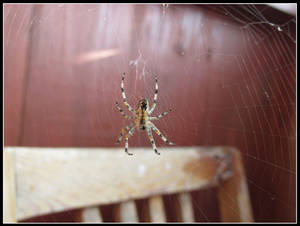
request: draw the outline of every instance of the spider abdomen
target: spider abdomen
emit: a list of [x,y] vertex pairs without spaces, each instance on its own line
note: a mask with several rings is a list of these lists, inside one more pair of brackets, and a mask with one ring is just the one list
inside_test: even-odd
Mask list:
[[137,128],[139,128],[141,130],[145,130],[147,126],[148,118],[148,116],[147,111],[141,108],[136,111],[136,116],[137,116],[135,121]]

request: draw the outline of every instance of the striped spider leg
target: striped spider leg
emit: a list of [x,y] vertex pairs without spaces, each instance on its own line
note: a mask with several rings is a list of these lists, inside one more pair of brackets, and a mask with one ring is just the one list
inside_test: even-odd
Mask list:
[[162,140],[170,145],[174,145],[174,143],[169,141],[157,128],[152,122],[149,122],[149,127],[154,130],[154,131],[157,135],[161,137]]
[[129,116],[125,113],[124,112],[119,105],[117,101],[116,104],[116,106],[119,111],[124,118],[129,119],[133,119],[133,117],[131,116]]
[[121,141],[123,137],[134,125],[134,123],[131,123],[131,124],[122,129],[122,132],[121,130],[120,136],[116,143],[116,144],[120,144]]
[[131,137],[132,136],[134,132],[136,127],[134,125],[126,135],[125,138],[125,152],[129,155],[133,155],[133,154],[128,152],[128,141],[129,137]]
[[147,127],[147,130],[148,136],[152,145],[152,147],[156,154],[160,155],[160,154],[157,150],[155,142],[153,138],[152,132],[150,127]]
[[158,120],[169,113],[169,112],[173,111],[171,109],[166,112],[164,112],[157,116],[149,117],[149,120]]
[[122,78],[121,85],[121,89],[123,100],[124,105],[125,105],[130,112],[135,113],[134,109],[128,104],[125,93],[124,89],[124,85],[125,73],[123,73]]
[[152,106],[150,110],[148,109],[147,109],[148,111],[149,116],[154,110],[156,106],[157,99],[158,93],[158,79],[159,78],[155,77],[155,91],[154,98]]

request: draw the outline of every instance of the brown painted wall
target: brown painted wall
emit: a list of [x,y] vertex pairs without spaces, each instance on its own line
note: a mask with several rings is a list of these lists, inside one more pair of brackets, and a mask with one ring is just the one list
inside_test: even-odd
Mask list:
[[[265,23],[249,24],[258,19],[259,11],[241,11],[245,7],[233,6],[183,6],[169,5],[165,7],[158,5],[57,5],[4,5],[4,80],[5,146],[106,147],[113,146],[125,122],[115,107],[115,101],[121,102],[120,84],[121,74],[126,71],[125,89],[130,104],[134,105],[142,95],[152,101],[154,90],[154,74],[159,76],[159,99],[155,114],[172,109],[171,113],[155,124],[172,141],[181,146],[204,145],[228,145],[238,147],[243,155],[254,214],[256,221],[295,221],[295,181],[296,177],[295,146],[296,123],[295,116],[296,65],[295,60],[294,21],[282,26],[283,32]],[[215,221],[219,218],[214,212],[216,205],[215,195],[210,190],[212,202],[202,195],[193,199],[205,213],[196,217],[200,221]],[[290,17],[259,5],[258,9],[274,23],[278,20],[288,21]],[[130,139],[129,146],[150,146],[147,136],[141,132]],[[158,146],[166,146],[163,142],[155,138]],[[246,21],[244,28],[241,21]]]

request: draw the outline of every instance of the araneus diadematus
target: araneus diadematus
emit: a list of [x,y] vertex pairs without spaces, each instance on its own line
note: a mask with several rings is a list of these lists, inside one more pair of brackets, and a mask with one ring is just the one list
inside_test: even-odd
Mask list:
[[144,98],[139,101],[135,110],[128,104],[124,90],[124,85],[125,73],[123,73],[121,84],[121,88],[123,100],[124,105],[126,106],[128,110],[134,114],[134,116],[127,116],[116,101],[116,106],[124,118],[129,119],[135,120],[129,125],[122,129],[121,134],[118,140],[117,139],[117,144],[121,144],[120,143],[125,134],[125,151],[129,156],[133,154],[128,152],[128,138],[133,135],[136,128],[140,130],[146,130],[147,132],[153,148],[156,154],[161,154],[157,150],[154,139],[153,138],[151,129],[155,131],[162,139],[164,141],[170,145],[174,145],[174,143],[170,142],[157,128],[151,121],[153,120],[157,120],[168,114],[172,109],[157,116],[151,117],[150,118],[150,114],[155,110],[157,100],[158,88],[157,77],[155,77],[156,84],[155,85],[155,91],[154,100],[151,109],[149,109],[149,104],[148,100]]

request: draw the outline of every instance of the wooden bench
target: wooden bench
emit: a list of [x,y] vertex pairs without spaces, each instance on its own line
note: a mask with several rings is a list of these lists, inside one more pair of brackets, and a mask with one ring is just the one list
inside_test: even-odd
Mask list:
[[151,148],[131,148],[132,156],[128,156],[123,149],[109,148],[61,148],[5,147],[4,152],[4,222],[16,222],[31,217],[79,208],[83,208],[82,215],[83,222],[102,222],[102,217],[98,206],[114,203],[118,204],[119,217],[121,222],[139,222],[134,200],[144,198],[148,199],[151,222],[166,222],[166,216],[163,204],[162,195],[178,193],[182,222],[194,222],[193,209],[190,191],[211,186],[219,186],[218,193],[221,220],[225,222],[252,222],[253,220],[247,185],[240,154],[236,149],[228,147],[206,147],[160,148],[161,155],[156,155]]

